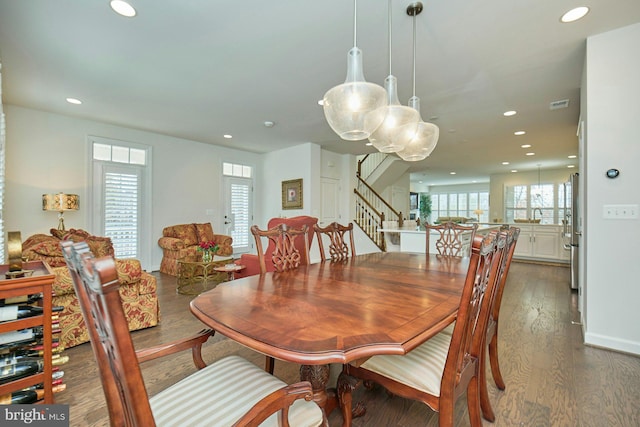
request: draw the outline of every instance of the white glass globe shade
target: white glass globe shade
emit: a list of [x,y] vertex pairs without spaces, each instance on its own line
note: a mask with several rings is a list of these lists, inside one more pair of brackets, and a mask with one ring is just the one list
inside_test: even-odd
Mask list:
[[343,139],[353,141],[367,139],[382,121],[366,120],[367,114],[385,105],[387,101],[386,91],[379,85],[365,81],[363,71],[361,50],[354,46],[348,53],[348,64],[347,77],[344,83],[333,88],[326,92],[323,99],[323,107],[326,120],[332,129]]
[[417,130],[414,136],[403,149],[396,154],[405,161],[419,161],[424,159],[432,153],[437,144],[439,136],[439,127],[431,123],[420,121],[417,126]]
[[397,95],[397,80],[395,76],[389,75],[385,80],[385,86],[387,91],[388,101],[388,105],[379,108],[366,117],[365,122],[371,124],[381,121],[381,123],[368,139],[376,149],[383,153],[393,153],[402,150],[407,143],[412,139],[415,134],[420,115],[415,109],[400,104]]

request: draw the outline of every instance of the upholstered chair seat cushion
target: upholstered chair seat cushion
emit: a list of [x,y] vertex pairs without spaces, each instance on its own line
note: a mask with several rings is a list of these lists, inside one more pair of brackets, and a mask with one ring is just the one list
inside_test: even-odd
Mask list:
[[441,382],[452,336],[446,333],[439,333],[421,345],[405,355],[386,355],[370,357],[361,367],[413,388],[436,396],[440,395]]
[[[228,356],[193,374],[150,398],[150,403],[157,426],[230,426],[248,411],[258,401],[272,392],[285,386],[284,382],[244,359],[238,356]],[[309,427],[322,425],[323,419],[322,411],[317,404],[300,399],[294,402],[289,411],[289,422],[291,426]],[[278,426],[277,413],[266,420],[261,426]]]

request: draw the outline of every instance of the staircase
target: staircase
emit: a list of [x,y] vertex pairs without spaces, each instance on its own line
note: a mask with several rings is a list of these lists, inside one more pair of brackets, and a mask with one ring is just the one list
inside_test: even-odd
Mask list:
[[383,221],[398,221],[399,226],[402,226],[403,219],[402,212],[397,211],[385,200],[378,194],[398,179],[408,169],[408,165],[395,156],[382,153],[366,154],[362,159],[358,160],[357,177],[357,186],[354,190],[356,197],[356,216],[355,221],[361,228],[381,250],[385,251],[384,235],[376,230],[383,227]]

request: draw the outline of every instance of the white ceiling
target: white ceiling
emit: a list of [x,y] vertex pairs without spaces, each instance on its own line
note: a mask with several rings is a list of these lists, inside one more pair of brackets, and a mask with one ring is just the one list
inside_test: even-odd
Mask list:
[[[358,154],[375,151],[361,142],[342,141],[327,125],[318,102],[327,90],[345,80],[347,51],[353,46],[353,2],[348,0],[298,1],[129,0],[139,13],[134,19],[120,16],[111,11],[108,0],[0,0],[0,59],[2,63],[4,103],[90,119],[207,143],[263,153],[310,141],[335,152]],[[576,131],[579,115],[579,97],[586,37],[640,21],[640,0],[589,0],[590,13],[577,23],[563,24],[558,20],[565,11],[584,4],[579,0],[427,0],[417,20],[417,94],[421,100],[423,118],[440,126],[440,144],[428,159],[411,164],[412,179],[434,185],[488,180],[490,174],[517,170],[563,168],[578,161],[566,157],[577,153]],[[363,51],[366,80],[382,84],[389,71],[387,32],[387,0],[361,0],[358,4],[358,45]],[[411,1],[393,0],[393,74],[398,77],[400,101],[405,105],[412,94],[412,18],[405,13]],[[550,111],[550,102],[569,99],[568,109]],[[82,99],[82,106],[67,104],[66,97]],[[503,111],[517,109],[517,116],[502,117]],[[262,125],[266,120],[276,122],[272,129]],[[525,136],[513,136],[516,130],[526,130]],[[532,144],[531,150],[520,148],[520,144]],[[222,134],[232,134],[234,139],[224,139]]]

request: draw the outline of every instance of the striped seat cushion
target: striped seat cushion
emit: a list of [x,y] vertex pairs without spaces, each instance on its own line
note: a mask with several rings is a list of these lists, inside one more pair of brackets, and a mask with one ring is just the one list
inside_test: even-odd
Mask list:
[[[219,427],[230,426],[246,413],[256,403],[271,392],[286,386],[283,381],[267,373],[255,365],[238,356],[229,356],[219,360],[150,398],[150,403],[157,426],[214,426]],[[323,420],[322,411],[316,403],[299,399],[294,402],[289,411],[289,421],[291,426],[320,426]],[[278,426],[278,413],[274,413],[261,426]]]
[[453,335],[453,331],[455,326],[455,321],[449,325],[444,329],[440,332],[443,333],[445,333],[449,335]]
[[405,355],[386,355],[370,357],[361,367],[408,386],[435,396],[439,396],[442,376],[451,340],[451,335],[446,333],[439,333],[426,342]]

